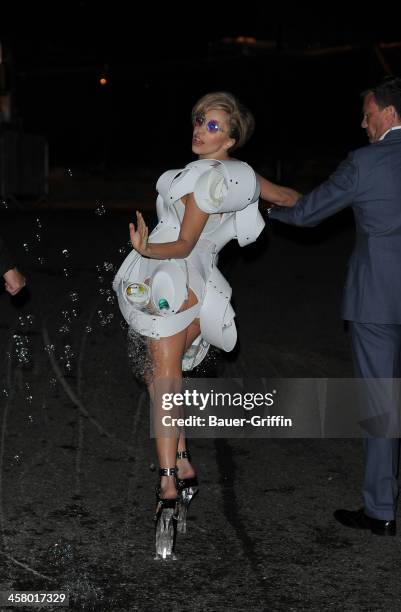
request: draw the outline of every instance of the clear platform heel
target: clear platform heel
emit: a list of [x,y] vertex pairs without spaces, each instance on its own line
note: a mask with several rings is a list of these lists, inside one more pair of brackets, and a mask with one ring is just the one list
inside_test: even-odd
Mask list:
[[[186,524],[188,508],[194,496],[198,493],[199,487],[198,480],[196,476],[184,479],[177,479],[177,488],[180,500],[178,512],[178,516],[177,529],[178,533],[185,534],[186,532]],[[184,458],[190,460],[189,451],[177,451],[177,459],[182,459]]]
[[[179,515],[180,497],[169,499],[160,498],[160,487],[156,488],[156,497],[157,505],[154,517],[155,525],[155,530],[156,560],[175,560],[175,556],[174,552],[177,530],[177,524]],[[160,468],[159,473],[160,477],[165,476],[177,476],[177,468]]]

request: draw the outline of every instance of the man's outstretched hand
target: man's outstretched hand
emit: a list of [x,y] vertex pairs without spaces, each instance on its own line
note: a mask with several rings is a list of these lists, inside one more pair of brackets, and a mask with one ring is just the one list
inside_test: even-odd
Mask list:
[[3,276],[5,283],[5,287],[6,291],[12,295],[16,295],[26,284],[26,278],[21,274],[17,268],[14,268],[7,271]]

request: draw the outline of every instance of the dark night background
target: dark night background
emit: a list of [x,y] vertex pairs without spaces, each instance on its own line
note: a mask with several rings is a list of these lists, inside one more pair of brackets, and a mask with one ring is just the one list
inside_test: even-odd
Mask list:
[[[110,283],[128,250],[128,224],[136,207],[145,210],[150,227],[154,222],[155,182],[163,170],[180,167],[192,160],[190,111],[197,98],[212,90],[232,90],[256,115],[256,133],[239,155],[265,176],[305,191],[319,183],[351,149],[368,144],[361,124],[361,92],[389,73],[401,74],[401,32],[391,5],[365,5],[357,18],[334,2],[295,9],[288,3],[166,3],[161,6],[146,2],[3,2],[0,11],[0,231],[27,280],[27,288],[14,298],[0,294],[0,590],[69,591],[70,609],[102,611],[207,610],[363,611],[400,609],[400,538],[385,538],[342,528],[331,515],[337,507],[358,508],[363,460],[361,440],[311,437],[289,439],[273,432],[270,438],[193,439],[190,446],[202,488],[190,509],[188,534],[178,540],[178,563],[154,565],[154,519],[157,458],[149,432],[147,394],[133,377],[127,354],[126,332]],[[211,360],[212,377],[352,378],[349,339],[339,314],[346,264],[354,239],[352,215],[348,209],[315,228],[303,229],[270,222],[256,243],[242,250],[233,241],[223,251],[218,265],[232,286],[239,337],[234,351]],[[44,143],[48,143],[48,171]]]
[[[255,136],[240,155],[256,166],[274,168],[278,158],[284,164],[318,155],[338,159],[350,149],[366,143],[360,127],[360,91],[382,77],[387,71],[396,72],[400,69],[401,48],[379,45],[401,40],[398,28],[387,19],[376,17],[370,23],[330,9],[330,3],[313,10],[275,9],[270,3],[240,5],[235,9],[229,5],[188,5],[180,3],[159,8],[142,3],[140,16],[138,5],[122,3],[59,2],[28,5],[13,2],[12,14],[5,13],[0,25],[1,40],[10,58],[9,79],[13,92],[13,122],[24,130],[42,134],[48,139],[51,166],[80,167],[95,172],[108,172],[137,165],[173,166],[190,158],[190,109],[197,98],[209,91],[225,89],[237,94],[254,112],[257,126]],[[257,42],[234,42],[240,36],[251,37]],[[108,80],[107,86],[101,86],[98,79],[104,75]]]

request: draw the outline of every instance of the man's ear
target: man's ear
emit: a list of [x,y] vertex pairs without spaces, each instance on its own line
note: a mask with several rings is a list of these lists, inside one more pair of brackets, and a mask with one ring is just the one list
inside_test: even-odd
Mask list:
[[393,119],[398,125],[401,121],[401,117],[398,113],[396,107],[392,105],[390,105],[391,110],[392,109],[393,115]]
[[386,107],[385,110],[388,116],[392,118],[392,120],[399,121],[400,119],[398,116],[398,114],[394,105],[390,105]]

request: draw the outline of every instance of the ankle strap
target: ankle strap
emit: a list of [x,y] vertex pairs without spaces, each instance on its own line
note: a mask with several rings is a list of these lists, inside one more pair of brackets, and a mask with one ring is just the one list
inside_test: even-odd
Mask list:
[[185,450],[183,451],[177,451],[176,458],[179,459],[186,459],[190,460],[190,455],[189,451]]
[[175,467],[173,468],[160,468],[159,471],[159,476],[176,476],[177,474],[177,468]]

